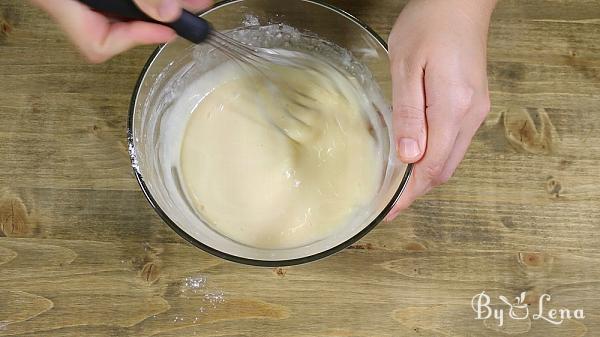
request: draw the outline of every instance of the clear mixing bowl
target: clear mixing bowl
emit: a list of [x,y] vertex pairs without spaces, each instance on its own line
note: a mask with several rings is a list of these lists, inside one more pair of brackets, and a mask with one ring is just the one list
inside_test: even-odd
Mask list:
[[[285,249],[261,249],[236,242],[220,234],[196,216],[180,186],[178,172],[167,162],[174,152],[180,152],[178,145],[165,137],[183,136],[170,134],[167,120],[174,118],[166,113],[188,82],[223,61],[222,55],[213,51],[207,46],[195,46],[179,39],[158,48],[149,59],[142,72],[132,98],[128,126],[129,148],[135,175],[145,195],[154,209],[173,230],[192,244],[214,255],[240,263],[263,266],[284,266],[314,261],[339,251],[357,241],[382,221],[399,198],[412,172],[412,165],[406,165],[396,160],[396,148],[391,127],[391,83],[387,45],[373,30],[348,13],[327,4],[310,0],[235,0],[221,3],[201,15],[213,24],[215,29],[236,34],[257,33],[257,24],[281,28],[283,33],[255,42],[262,46],[276,46],[321,54],[340,63],[359,80],[377,107],[377,116],[371,123],[382,151],[383,172],[377,196],[359,216],[330,236],[304,246]],[[286,28],[290,26],[315,38],[308,42],[287,36]]]

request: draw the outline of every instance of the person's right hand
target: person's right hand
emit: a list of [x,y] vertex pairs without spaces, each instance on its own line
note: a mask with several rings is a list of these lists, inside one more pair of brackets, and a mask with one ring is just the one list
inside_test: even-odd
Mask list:
[[386,219],[393,219],[419,197],[427,193],[434,187],[448,181],[462,160],[474,136],[490,109],[486,62],[487,33],[491,15],[497,0],[411,0],[403,9],[390,35],[389,42],[392,67],[394,126],[398,149],[398,156],[404,163],[415,163],[414,170],[406,190]]
[[[114,21],[95,11],[75,0],[31,0],[32,3],[49,13],[89,61],[95,63],[100,63],[137,45],[163,43],[175,38],[175,32],[171,29],[162,25],[139,21],[125,22]],[[176,20],[184,7],[192,11],[206,8],[212,4],[212,0],[134,0],[137,6],[151,17],[159,21],[168,22]]]

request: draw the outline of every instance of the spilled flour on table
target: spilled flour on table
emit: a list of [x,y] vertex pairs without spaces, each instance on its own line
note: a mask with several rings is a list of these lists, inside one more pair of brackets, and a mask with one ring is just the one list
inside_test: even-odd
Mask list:
[[184,283],[181,289],[182,293],[190,292],[195,294],[205,287],[207,280],[208,279],[204,276],[200,275],[192,277],[187,277],[185,278]]
[[172,317],[171,321],[176,324],[184,324],[197,323],[201,321],[203,316],[208,313],[219,305],[225,302],[225,293],[221,290],[208,288],[209,283],[208,278],[204,275],[196,275],[194,276],[189,276],[184,278],[180,286],[180,296],[188,301],[198,302],[199,304],[192,312],[180,313]]
[[225,301],[224,294],[222,291],[216,291],[218,292],[207,293],[204,295],[204,299],[215,308],[217,304],[223,303]]

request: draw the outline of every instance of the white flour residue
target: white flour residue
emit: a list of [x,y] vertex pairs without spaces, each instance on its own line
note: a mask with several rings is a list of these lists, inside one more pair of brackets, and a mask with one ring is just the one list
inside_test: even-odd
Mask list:
[[139,163],[137,157],[133,140],[133,136],[129,135],[128,144],[128,150],[131,161],[132,167],[139,175],[140,172],[139,167]]
[[183,293],[190,292],[194,294],[198,293],[199,291],[205,287],[207,280],[206,276],[201,275],[197,275],[197,276],[190,277],[186,277],[184,281],[184,283],[181,289],[182,294]]
[[216,307],[217,304],[224,303],[225,299],[224,297],[224,293],[221,291],[218,291],[214,292],[206,293],[204,296],[205,301],[206,301],[214,307]]
[[170,317],[170,321],[175,324],[192,322],[194,324],[201,322],[203,315],[208,313],[219,305],[225,303],[225,295],[222,290],[208,289],[208,278],[204,275],[195,275],[186,277],[182,280],[180,288],[181,296],[188,301],[193,301],[198,304],[192,312],[179,312],[175,315]]
[[243,19],[242,24],[247,27],[252,26],[256,26],[260,25],[260,22],[257,16],[250,14],[246,14]]

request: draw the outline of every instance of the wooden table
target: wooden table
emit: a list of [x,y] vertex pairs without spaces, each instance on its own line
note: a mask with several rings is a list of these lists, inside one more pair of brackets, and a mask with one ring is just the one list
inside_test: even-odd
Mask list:
[[[322,261],[301,266],[276,269],[250,267],[219,260],[189,245],[170,230],[149,207],[133,178],[126,147],[125,127],[130,96],[138,74],[153,47],[138,48],[102,65],[85,64],[52,22],[22,0],[2,0],[0,11],[0,336],[508,336],[600,336],[600,41],[600,5],[597,0],[504,0],[496,11],[491,30],[489,65],[493,110],[477,136],[467,156],[452,181],[428,195],[392,223],[382,224],[355,246]],[[550,308],[584,309],[585,319],[554,324],[538,319],[511,320],[499,297],[503,295],[511,301],[523,292],[531,313],[537,313],[540,296],[550,294],[551,300],[543,303],[546,314]],[[334,2],[365,20],[386,36],[405,1],[338,0]],[[505,309],[503,326],[493,319],[476,320],[470,301],[484,290],[495,309]],[[204,288],[192,289],[188,277],[202,277]]]

